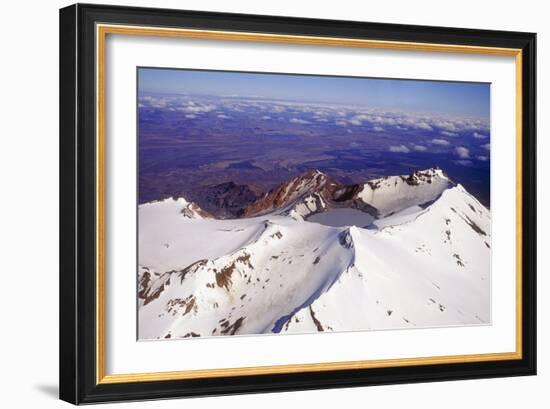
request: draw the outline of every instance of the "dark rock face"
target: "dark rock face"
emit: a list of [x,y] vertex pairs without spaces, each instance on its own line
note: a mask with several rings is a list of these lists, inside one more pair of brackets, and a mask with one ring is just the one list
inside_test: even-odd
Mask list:
[[332,199],[336,202],[343,202],[354,199],[359,192],[363,189],[363,186],[358,184],[352,184],[354,185],[344,186],[334,191],[333,197]]
[[227,182],[218,185],[206,187],[200,190],[194,192],[189,196],[194,202],[198,203],[201,208],[218,217],[225,218],[239,217],[242,213],[244,208],[255,202],[257,198],[256,194],[246,185],[239,185],[233,182]]
[[328,198],[332,197],[334,190],[338,188],[338,185],[324,174],[318,171],[308,171],[291,179],[290,181],[283,183],[272,190],[243,211],[243,217],[247,217],[265,214],[277,209],[281,209],[294,202],[309,195],[314,195],[326,200]]

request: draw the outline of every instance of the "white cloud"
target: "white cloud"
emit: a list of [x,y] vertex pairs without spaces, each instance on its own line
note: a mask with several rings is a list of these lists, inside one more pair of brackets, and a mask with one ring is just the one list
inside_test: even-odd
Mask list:
[[450,144],[450,142],[444,139],[432,139],[431,142],[432,144],[442,146],[449,146]]
[[349,122],[353,125],[358,126],[362,125],[363,121],[369,119],[369,116],[361,114],[362,115],[357,115],[352,118]]
[[472,165],[472,161],[468,160],[457,160],[454,162],[463,166],[470,166]]
[[462,159],[466,159],[470,158],[469,150],[465,147],[460,146],[455,148],[455,153]]
[[410,151],[410,149],[404,145],[400,145],[398,146],[390,146],[389,149],[390,152],[401,153],[409,153]]
[[230,116],[224,114],[220,114],[216,116],[219,118],[222,119],[230,119]]
[[474,138],[479,139],[486,139],[488,136],[487,135],[476,132],[474,132],[473,135]]
[[419,129],[431,131],[434,129],[427,123],[425,122],[420,122],[414,125],[417,129]]
[[192,114],[188,114],[184,116],[187,118],[192,119],[197,117],[197,115]]
[[378,132],[383,132],[384,130],[385,129],[379,126],[375,126],[374,128],[373,126],[373,131]]
[[309,121],[297,118],[291,118],[290,121],[291,123],[302,124],[307,124],[311,123]]
[[187,106],[181,107],[180,106],[179,110],[185,113],[192,114],[204,113],[209,112],[217,108],[216,107],[215,105],[208,104],[200,105],[202,104],[197,104],[192,101],[188,101],[190,102],[187,102]]
[[435,126],[448,132],[457,131],[458,131],[458,129],[456,123],[450,120],[436,120],[431,123]]
[[378,124],[383,125],[389,125],[393,126],[397,124],[397,122],[395,118],[389,117],[390,113],[386,113],[385,116],[367,116],[366,118],[369,122]]
[[[286,112],[291,113],[295,111],[293,123],[306,123],[334,121],[338,126],[354,126],[370,125],[372,130],[381,131],[382,128],[387,131],[391,129],[402,131],[416,130],[435,133],[433,137],[445,138],[456,137],[467,132],[475,139],[489,141],[489,123],[487,119],[464,118],[450,115],[432,115],[401,111],[397,110],[372,108],[355,108],[336,105],[300,103],[288,101],[271,100],[262,98],[253,100],[240,96],[224,96],[219,103],[212,100],[194,96],[152,96],[146,95],[139,98],[140,107],[146,108],[169,109],[175,109],[185,114],[198,115],[218,109],[224,108],[223,112],[215,112],[220,115],[227,114],[231,116],[231,112],[245,112],[249,109],[262,112],[262,119],[276,119],[276,113]],[[305,112],[312,113],[311,118],[301,116]],[[449,146],[445,143],[431,142],[436,145]]]
[[490,149],[490,144],[485,144],[481,146],[483,148],[487,150],[488,152]]
[[413,148],[414,150],[419,152],[423,152],[427,151],[427,148],[425,146],[419,145],[415,145]]
[[481,161],[487,161],[488,159],[488,157],[483,155],[479,155],[481,156],[477,156],[477,159]]

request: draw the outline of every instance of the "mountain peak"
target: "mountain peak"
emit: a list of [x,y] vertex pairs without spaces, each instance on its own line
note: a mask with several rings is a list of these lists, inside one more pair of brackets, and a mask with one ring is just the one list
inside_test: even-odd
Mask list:
[[444,190],[453,185],[443,170],[437,167],[416,171],[408,175],[388,176],[368,181],[362,184],[344,185],[337,182],[327,175],[317,169],[308,170],[279,185],[243,211],[243,217],[247,217],[264,214],[280,209],[286,209],[291,206],[304,208],[297,212],[303,217],[334,207],[349,207],[356,208],[374,215],[382,216],[411,206],[422,205],[436,199]]
[[245,210],[243,216],[248,217],[254,215],[264,214],[274,210],[284,208],[293,203],[312,195],[321,198],[327,194],[327,189],[332,186],[335,185],[326,174],[316,169],[309,170],[294,177],[288,181],[281,184],[269,192],[263,197]]
[[447,176],[444,171],[438,168],[428,168],[430,169],[416,171],[408,175],[392,176],[375,179],[368,181],[364,186],[358,197],[368,204],[377,209],[380,215],[385,215],[402,210],[407,207],[422,205],[434,200],[453,184]]

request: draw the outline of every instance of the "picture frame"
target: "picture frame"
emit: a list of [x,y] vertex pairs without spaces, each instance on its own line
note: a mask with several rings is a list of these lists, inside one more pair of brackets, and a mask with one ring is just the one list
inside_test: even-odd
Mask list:
[[[315,389],[527,375],[536,375],[536,35],[531,33],[404,25],[188,11],[76,4],[60,10],[60,398],[73,404]],[[170,371],[112,374],[105,371],[109,345],[106,341],[106,299],[109,292],[106,267],[109,237],[106,232],[107,220],[112,218],[105,203],[109,183],[105,157],[107,153],[106,97],[106,59],[113,55],[106,53],[106,39],[117,35],[142,38],[195,39],[251,44],[258,50],[268,44],[404,52],[446,53],[452,55],[506,56],[514,59],[515,68],[515,144],[516,154],[515,173],[515,265],[514,320],[515,350],[491,353],[403,357],[384,359],[333,361]]]

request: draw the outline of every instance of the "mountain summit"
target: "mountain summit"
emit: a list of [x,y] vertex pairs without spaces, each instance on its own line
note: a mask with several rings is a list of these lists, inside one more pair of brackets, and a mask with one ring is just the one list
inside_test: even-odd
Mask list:
[[139,206],[139,300],[139,339],[155,339],[266,333],[371,330],[463,325],[482,325],[490,323],[490,267],[491,229],[490,212],[460,185],[454,185],[440,169],[429,169],[404,176],[390,176],[351,186],[340,185],[321,172],[313,171],[299,176],[273,190],[256,202],[250,217],[222,220],[202,217],[185,199],[163,201]]
[[336,208],[350,208],[357,209],[375,216],[382,216],[411,206],[422,205],[435,199],[446,189],[453,184],[441,169],[435,168],[415,172],[409,175],[393,176],[370,180],[363,184],[344,185],[337,182],[323,173],[317,170],[308,171],[280,185],[243,210],[243,217],[257,216],[275,211],[279,211],[288,215],[305,218],[317,213]]
[[358,196],[361,200],[377,209],[379,215],[385,215],[399,211],[408,207],[422,205],[434,200],[448,188],[454,185],[442,170],[436,168],[432,168],[421,171],[417,171],[409,175],[393,176],[371,180],[364,184]]
[[284,209],[301,201],[315,206],[315,209],[322,209],[325,205],[325,201],[331,197],[333,191],[337,188],[337,184],[325,174],[317,170],[312,170],[297,176],[273,189],[258,200],[245,209],[242,216],[247,217],[265,214],[275,210]]

